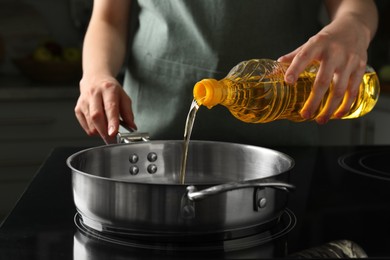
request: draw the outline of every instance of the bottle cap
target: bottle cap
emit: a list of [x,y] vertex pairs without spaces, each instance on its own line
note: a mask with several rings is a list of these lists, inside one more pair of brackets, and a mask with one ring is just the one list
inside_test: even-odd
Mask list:
[[193,91],[194,98],[199,105],[203,105],[209,108],[211,108],[221,102],[223,94],[222,89],[222,87],[217,80],[213,79],[203,79],[195,84]]

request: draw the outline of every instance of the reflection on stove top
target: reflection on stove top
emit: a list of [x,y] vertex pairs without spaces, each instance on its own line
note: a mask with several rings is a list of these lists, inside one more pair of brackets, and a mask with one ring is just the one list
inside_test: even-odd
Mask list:
[[163,241],[158,238],[153,242],[149,237],[147,240],[137,239],[107,234],[94,230],[83,224],[82,216],[77,213],[74,219],[78,229],[74,237],[74,259],[107,259],[108,255],[112,259],[122,259],[121,257],[126,256],[126,259],[138,259],[144,256],[151,256],[151,254],[159,259],[182,259],[191,256],[197,259],[202,258],[218,259],[222,258],[245,259],[257,259],[267,257],[277,257],[287,255],[286,251],[287,235],[294,227],[296,223],[296,218],[292,210],[286,209],[280,218],[278,223],[268,230],[257,234],[239,238],[211,241],[191,241],[177,242]]
[[379,149],[381,150],[373,149],[357,151],[344,155],[339,158],[339,162],[340,166],[349,171],[363,175],[369,177],[376,178],[382,180],[390,181],[390,165],[389,161],[390,155],[390,149]]

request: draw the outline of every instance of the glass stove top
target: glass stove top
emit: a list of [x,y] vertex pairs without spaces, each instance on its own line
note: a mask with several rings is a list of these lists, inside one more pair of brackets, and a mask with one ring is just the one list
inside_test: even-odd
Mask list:
[[[331,147],[289,147],[269,147],[289,155],[296,161],[291,173],[289,181],[297,187],[290,195],[288,207],[296,217],[295,227],[287,235],[287,247],[289,254],[337,240],[344,239],[353,241],[363,248],[370,258],[390,258],[390,180],[385,175],[390,172],[390,165],[386,158],[390,158],[390,146]],[[37,173],[32,182],[10,214],[0,227],[0,259],[82,259],[83,255],[79,253],[75,254],[75,245],[80,250],[80,244],[78,238],[78,230],[74,222],[74,217],[76,212],[73,202],[70,170],[66,165],[66,158],[84,147],[59,147],[53,151]],[[118,248],[109,246],[106,253],[112,256]],[[91,249],[81,247],[81,251]],[[356,154],[363,155],[355,158]],[[365,170],[371,174],[364,174]],[[372,158],[375,153],[378,157]]]

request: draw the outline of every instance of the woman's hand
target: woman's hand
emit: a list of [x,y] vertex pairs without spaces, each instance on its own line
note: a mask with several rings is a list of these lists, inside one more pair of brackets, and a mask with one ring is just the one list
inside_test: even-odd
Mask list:
[[80,82],[80,95],[75,108],[75,113],[79,122],[88,135],[94,135],[99,134],[106,143],[112,143],[119,127],[119,120],[122,119],[127,126],[136,129],[133,115],[131,107],[131,100],[124,91],[115,77],[119,73],[125,57],[127,42],[128,23],[131,0],[95,0],[93,6],[92,14],[83,43],[83,77]]
[[[356,13],[356,9],[353,13],[349,8],[353,8],[364,11],[363,5],[358,8],[352,5],[361,1],[352,0],[352,1],[337,1],[339,2],[327,1],[335,5],[329,9],[335,13],[332,22],[311,38],[305,43],[292,52],[277,59],[282,62],[290,62],[291,64],[286,72],[285,79],[287,83],[294,84],[300,74],[311,61],[315,60],[320,62],[320,67],[311,93],[301,112],[302,117],[307,119],[311,118],[319,106],[327,90],[329,89],[329,95],[324,107],[320,113],[315,119],[319,124],[324,124],[331,118],[340,118],[348,112],[359,91],[359,86],[365,71],[367,60],[367,50],[376,28],[376,24],[375,20],[370,26]],[[372,2],[367,1],[362,5]],[[343,6],[343,2],[347,5]]]
[[93,77],[83,76],[83,77],[80,83],[80,95],[75,108],[75,113],[79,122],[88,135],[94,135],[99,134],[106,143],[112,143],[114,140],[119,127],[119,120],[121,117],[125,124],[134,129],[138,128],[134,123],[134,117],[131,108],[131,100],[125,92],[120,84],[114,77],[108,76],[95,76]]

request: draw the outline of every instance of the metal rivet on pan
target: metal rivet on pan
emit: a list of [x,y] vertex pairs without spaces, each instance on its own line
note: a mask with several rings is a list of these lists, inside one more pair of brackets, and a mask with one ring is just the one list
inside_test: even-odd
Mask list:
[[139,168],[138,167],[134,165],[135,166],[131,166],[129,170],[130,174],[133,175],[137,175],[139,172]]
[[157,172],[157,166],[155,164],[151,164],[147,167],[147,171],[151,174],[153,174]]
[[260,208],[264,208],[266,206],[267,202],[266,198],[262,198],[258,200],[258,207]]
[[150,162],[154,162],[156,161],[158,157],[156,153],[152,152],[150,152],[147,156],[148,161]]
[[133,154],[129,156],[129,159],[130,163],[134,163],[133,164],[138,162],[139,158],[137,154]]
[[[182,209],[181,213],[183,218],[186,219],[191,219],[195,217],[195,210],[194,206],[190,205],[185,205]],[[228,231],[227,233],[229,233]]]

